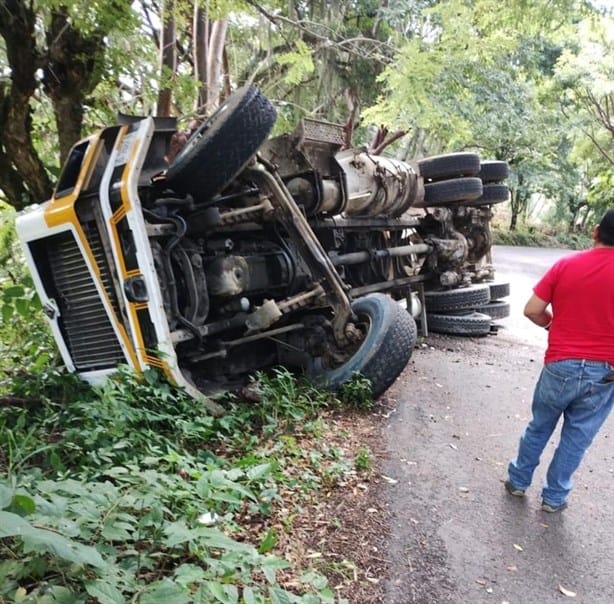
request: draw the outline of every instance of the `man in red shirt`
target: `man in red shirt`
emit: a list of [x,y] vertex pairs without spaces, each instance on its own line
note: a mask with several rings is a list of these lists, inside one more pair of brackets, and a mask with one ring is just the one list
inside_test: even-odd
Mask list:
[[523,496],[530,484],[541,455],[561,416],[563,423],[559,442],[547,471],[546,481],[542,491],[542,511],[557,512],[567,508],[567,499],[573,485],[571,477],[614,405],[614,209],[609,209],[593,232],[594,245],[592,249],[567,256],[555,263],[534,288],[534,293],[525,306],[524,313],[534,323],[549,330],[544,366],[534,391],[532,406],[532,418],[521,436],[517,457],[509,463],[505,489],[513,496]]

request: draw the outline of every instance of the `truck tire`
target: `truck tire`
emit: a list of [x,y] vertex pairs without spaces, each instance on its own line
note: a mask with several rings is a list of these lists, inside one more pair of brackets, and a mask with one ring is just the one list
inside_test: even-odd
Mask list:
[[493,301],[499,300],[510,295],[510,282],[499,282],[495,281],[493,282],[486,282],[490,290],[490,300]]
[[483,192],[483,188],[482,181],[476,177],[466,177],[464,178],[458,178],[429,183],[424,185],[425,194],[424,197],[423,207],[445,205],[455,202],[474,200],[482,196]]
[[486,336],[490,331],[491,321],[491,317],[482,313],[473,311],[469,311],[461,314],[427,314],[428,327],[430,331],[437,333],[468,336]]
[[492,205],[504,202],[509,200],[510,193],[508,185],[503,184],[489,183],[487,184],[483,184],[483,191],[481,196],[475,199],[464,201],[459,205],[478,207],[476,206]]
[[508,162],[496,160],[481,161],[480,171],[477,176],[485,183],[498,183],[509,177],[509,167]]
[[430,313],[471,309],[488,304],[490,301],[490,289],[488,285],[484,284],[477,284],[464,288],[441,291],[429,291],[425,292],[425,302],[427,313]]
[[510,316],[510,305],[508,302],[501,300],[497,300],[495,301],[491,301],[486,305],[473,309],[477,312],[485,314],[491,317],[493,320],[506,318]]
[[438,180],[464,176],[475,176],[480,170],[480,159],[478,154],[474,153],[460,152],[429,157],[418,160],[419,171],[421,176],[426,180]]
[[378,398],[396,379],[405,367],[411,356],[417,337],[416,323],[409,313],[390,297],[380,293],[373,293],[357,299],[352,304],[352,309],[360,321],[367,325],[366,335],[357,351],[342,365],[334,369],[321,371],[311,376],[315,381],[332,390],[336,390],[352,378],[354,374],[359,373],[370,380],[374,399]]
[[196,131],[190,138],[185,146],[170,164],[166,176],[166,183],[177,192],[185,194],[189,193],[198,199],[207,199],[218,193],[236,177],[249,161],[270,133],[276,118],[276,110],[267,98],[254,86],[244,86],[231,95]]

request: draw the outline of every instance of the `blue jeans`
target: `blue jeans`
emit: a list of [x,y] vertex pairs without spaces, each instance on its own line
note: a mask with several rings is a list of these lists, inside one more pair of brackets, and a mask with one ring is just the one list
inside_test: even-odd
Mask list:
[[547,364],[543,368],[535,389],[532,405],[532,418],[522,434],[517,456],[508,466],[509,480],[515,488],[525,490],[530,484],[541,455],[562,414],[563,422],[560,440],[547,471],[546,481],[542,491],[543,501],[556,507],[565,502],[573,485],[571,478],[600,428],[608,416],[614,403],[614,381],[604,382],[603,378],[612,371],[608,363],[604,362],[580,360],[565,360]]

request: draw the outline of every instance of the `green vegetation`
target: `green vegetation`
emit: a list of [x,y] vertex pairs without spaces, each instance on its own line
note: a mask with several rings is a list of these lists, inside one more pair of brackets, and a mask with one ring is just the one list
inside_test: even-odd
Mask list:
[[543,228],[529,227],[524,225],[517,229],[512,231],[505,229],[492,229],[493,241],[495,245],[503,245],[558,248],[578,250],[589,249],[592,245],[592,240],[586,233],[576,233],[558,232],[551,228]]
[[368,410],[372,408],[373,404],[371,385],[370,381],[358,373],[353,375],[352,379],[343,384],[338,394],[340,401],[347,406],[359,410]]
[[[339,602],[323,575],[309,568],[296,568],[274,552],[282,530],[291,530],[291,523],[273,522],[281,513],[287,522],[324,488],[331,489],[353,468],[343,451],[324,442],[322,412],[339,402],[299,383],[284,369],[269,375],[260,375],[252,385],[257,390],[258,404],[230,397],[225,403],[230,411],[219,420],[203,413],[193,400],[169,385],[153,370],[138,378],[124,371],[102,389],[92,389],[61,372],[46,375],[43,388],[28,388],[28,408],[13,404],[0,410],[0,602],[79,602],[89,597],[104,604],[135,600],[142,602],[307,602]],[[369,453],[364,448],[355,460],[355,470],[369,470]],[[3,390],[18,391],[22,377],[4,382]]]
[[31,390],[36,388],[46,380],[46,368],[56,366],[58,358],[57,349],[46,324],[43,319],[43,312],[32,282],[31,276],[26,267],[14,228],[14,214],[7,205],[0,201],[0,314],[2,325],[0,333],[0,357],[2,361],[1,371],[6,375],[31,374],[30,381],[23,380],[14,394],[25,395]]
[[357,452],[355,457],[354,466],[357,471],[367,471],[371,469],[371,463],[372,453],[368,447],[361,447]]

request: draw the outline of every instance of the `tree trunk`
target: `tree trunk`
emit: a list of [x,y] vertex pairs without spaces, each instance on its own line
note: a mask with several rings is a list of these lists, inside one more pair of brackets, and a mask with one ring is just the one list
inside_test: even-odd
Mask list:
[[515,231],[517,227],[517,213],[513,212],[512,212],[510,221],[509,230],[511,231]]
[[35,15],[29,6],[19,0],[4,0],[0,12],[0,34],[4,38],[8,62],[11,70],[10,83],[4,82],[0,85],[0,186],[9,203],[17,209],[21,209],[29,204],[42,201],[49,197],[51,190],[50,180],[34,148],[31,134],[32,124],[32,112],[30,106],[30,100],[37,86],[35,74],[40,65],[40,57],[35,46]]
[[87,35],[73,27],[66,9],[62,7],[52,13],[51,21],[46,36],[48,47],[48,53],[43,80],[46,92],[52,100],[59,138],[60,152],[60,159],[63,164],[72,146],[80,139],[84,113],[83,106],[87,97],[99,82],[99,65],[104,59],[104,36],[102,32],[93,31]]
[[173,0],[165,0],[162,8],[163,24],[160,42],[160,90],[158,95],[157,110],[157,116],[168,116],[171,114],[173,83],[176,73],[177,64],[176,41],[176,24],[174,16],[175,5]]
[[205,10],[195,3],[193,26],[193,49],[194,75],[195,79],[199,84],[198,94],[195,109],[197,114],[202,112],[206,105],[207,97],[207,61],[209,42],[209,22],[207,18]]
[[226,20],[217,20],[212,24],[207,61],[207,100],[206,105],[207,113],[210,114],[217,109],[220,103],[220,94],[222,83],[221,77],[223,70],[223,55],[227,26]]
[[518,217],[523,215],[527,208],[528,200],[528,193],[524,186],[524,181],[525,179],[522,172],[518,169],[518,180],[516,188],[510,191],[510,195],[511,217],[509,231],[516,231],[518,221]]

